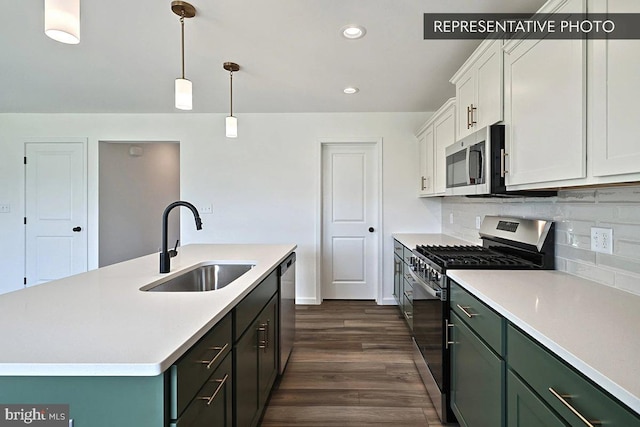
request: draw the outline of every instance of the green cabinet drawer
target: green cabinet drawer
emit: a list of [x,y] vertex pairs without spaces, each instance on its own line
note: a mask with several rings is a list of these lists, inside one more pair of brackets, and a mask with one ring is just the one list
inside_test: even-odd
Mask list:
[[504,323],[503,318],[486,305],[471,294],[454,281],[450,281],[450,292],[451,310],[457,314],[464,321],[497,353],[504,357],[503,333]]
[[566,423],[552,410],[526,385],[510,370],[507,370],[507,426],[512,427],[567,427]]
[[277,291],[278,289],[278,279],[276,270],[275,270],[266,278],[250,293],[237,305],[234,311],[235,315],[235,333],[234,338],[236,342],[247,328],[252,324],[254,320]]
[[547,350],[534,340],[518,330],[510,324],[507,329],[507,360],[509,367],[519,375],[540,398],[564,419],[568,425],[582,427],[586,425],[585,420],[597,425],[596,421],[605,426],[635,427],[640,426],[640,417],[624,406]]
[[210,331],[188,351],[184,354],[178,362],[171,366],[169,371],[170,379],[170,415],[172,419],[177,419],[217,367],[232,349],[232,316],[229,314]]
[[451,317],[452,326],[451,337],[453,342],[450,346],[451,356],[451,407],[459,422],[462,427],[499,427],[504,426],[503,396],[504,390],[503,386],[504,378],[504,361],[491,350],[456,314],[452,312]]
[[402,260],[403,256],[403,253],[404,247],[401,243],[394,239],[394,253],[400,257]]
[[196,395],[179,419],[170,423],[170,427],[199,427],[203,426],[232,427],[232,355],[227,355]]

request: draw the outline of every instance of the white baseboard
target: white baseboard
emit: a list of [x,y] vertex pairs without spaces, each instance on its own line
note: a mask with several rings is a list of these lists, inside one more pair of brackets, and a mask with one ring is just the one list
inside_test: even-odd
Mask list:
[[380,305],[397,305],[397,302],[393,296],[389,296],[391,297],[385,297],[380,303]]
[[321,301],[319,301],[314,297],[296,297],[296,304],[299,305],[317,305],[321,304]]

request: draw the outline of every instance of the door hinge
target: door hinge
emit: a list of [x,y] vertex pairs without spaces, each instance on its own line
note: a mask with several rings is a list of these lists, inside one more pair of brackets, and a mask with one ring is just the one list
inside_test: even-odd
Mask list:
[[27,285],[27,279],[25,276],[23,281],[24,285]]
[[27,223],[27,219],[28,218],[24,217],[24,225],[28,224]]
[[28,157],[24,156],[24,163],[26,166],[27,162],[27,158]]

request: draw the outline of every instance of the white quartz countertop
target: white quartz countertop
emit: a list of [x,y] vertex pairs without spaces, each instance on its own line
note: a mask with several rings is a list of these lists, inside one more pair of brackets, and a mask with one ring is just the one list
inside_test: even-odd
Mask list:
[[447,275],[517,326],[635,411],[640,413],[640,335],[638,331],[640,323],[640,297],[558,271],[448,270]]
[[445,234],[429,233],[396,233],[391,236],[409,249],[415,249],[416,245],[469,245],[478,244],[456,238]]
[[[0,296],[0,376],[153,376],[161,374],[254,288],[295,249],[295,245],[221,245],[190,245],[178,248],[178,256],[171,259],[171,273],[159,274],[159,254],[154,254]],[[256,266],[223,289],[206,292],[144,292],[139,290],[142,286],[174,276],[198,264],[221,262],[250,263]]]

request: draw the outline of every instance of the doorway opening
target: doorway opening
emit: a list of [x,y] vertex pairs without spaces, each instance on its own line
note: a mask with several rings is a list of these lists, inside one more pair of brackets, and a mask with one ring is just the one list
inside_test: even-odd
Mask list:
[[[162,212],[169,203],[180,199],[180,147],[178,142],[99,141],[99,200],[98,215],[99,237],[99,268],[112,264],[157,252],[161,244],[161,222]],[[180,238],[180,217],[177,211],[169,216],[169,242],[174,243]]]

